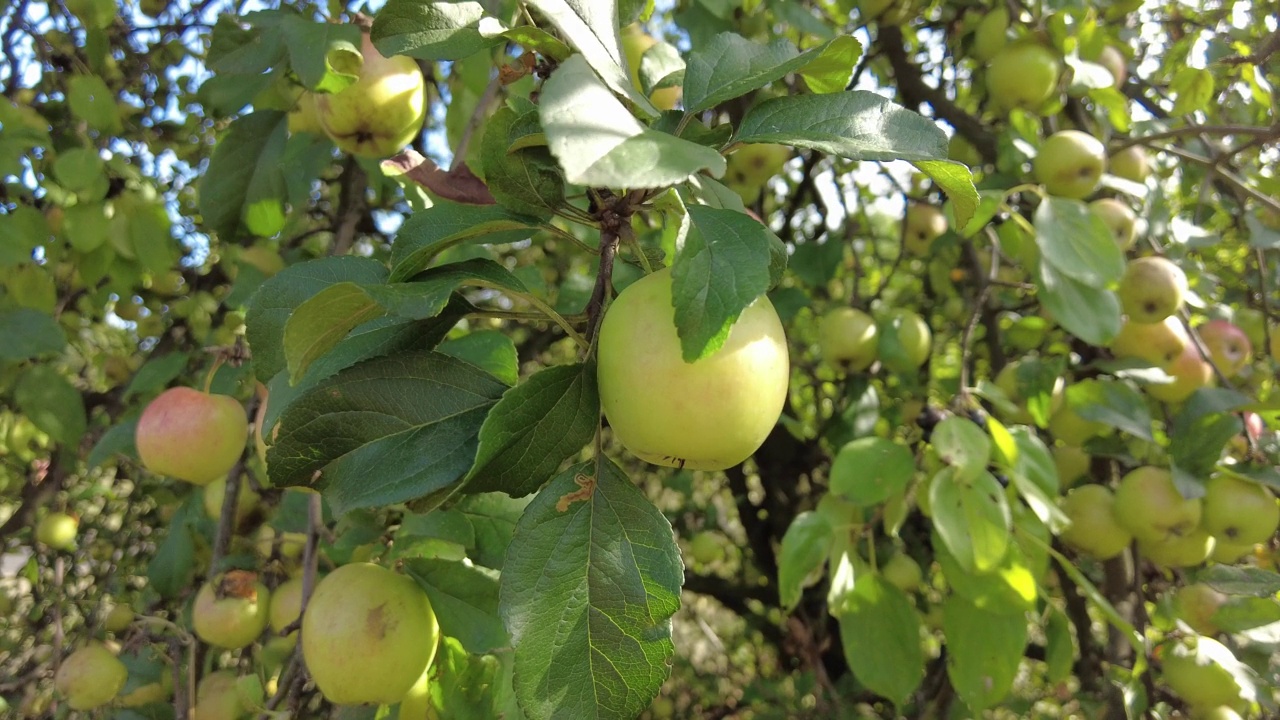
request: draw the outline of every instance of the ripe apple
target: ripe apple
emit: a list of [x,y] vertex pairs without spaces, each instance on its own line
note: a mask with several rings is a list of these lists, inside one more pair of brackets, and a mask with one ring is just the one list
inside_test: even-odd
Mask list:
[[316,107],[316,95],[309,91],[303,90],[298,96],[294,106],[287,115],[287,127],[290,134],[307,133],[319,136],[324,136],[325,132],[318,115]]
[[355,563],[341,566],[317,584],[303,617],[302,638],[303,657],[318,688],[327,700],[339,705],[390,704],[400,701],[433,661],[439,637],[439,628],[430,602],[424,591],[412,580],[380,566],[368,563]]
[[110,703],[125,685],[128,674],[127,668],[105,645],[96,641],[90,641],[64,659],[55,676],[54,683],[56,690],[65,697],[70,708],[76,710],[89,710]]
[[850,307],[837,307],[826,313],[820,321],[818,331],[822,356],[825,361],[843,370],[863,371],[875,361],[878,345],[877,326],[874,319],[866,313]]
[[1160,679],[1175,694],[1195,709],[1208,709],[1220,706],[1237,704],[1240,700],[1241,688],[1230,671],[1222,663],[1222,659],[1235,660],[1228,648],[1210,637],[1198,636],[1184,642],[1175,642],[1164,645],[1160,650],[1161,672]]
[[1090,472],[1092,459],[1086,451],[1076,446],[1063,445],[1052,447],[1051,452],[1058,475],[1061,488],[1069,488],[1082,478],[1087,476]]
[[430,669],[428,667],[400,701],[397,720],[432,720],[430,702]]
[[1121,51],[1112,45],[1105,45],[1101,51],[1096,62],[1109,70],[1114,80],[1113,86],[1119,88],[1123,86],[1127,78],[1127,59]]
[[1127,548],[1133,539],[1130,531],[1119,523],[1114,512],[1115,498],[1110,489],[1103,485],[1087,484],[1070,490],[1059,503],[1062,510],[1071,519],[1071,525],[1060,534],[1064,542],[1082,552],[1100,560],[1106,560],[1117,556]]
[[918,368],[925,364],[930,356],[932,336],[929,326],[923,318],[915,312],[904,309],[897,309],[890,312],[888,319],[888,327],[896,334],[909,366],[905,368],[889,368],[898,372],[904,372]]
[[194,720],[240,720],[246,715],[248,710],[241,699],[237,686],[238,679],[234,672],[227,670],[211,672],[203,678],[197,687],[195,709],[193,715]]
[[248,432],[248,418],[242,405],[234,397],[205,393],[188,387],[175,387],[165,391],[150,402],[139,419],[135,439],[140,458],[147,469],[199,485],[206,485],[225,476],[240,458],[246,444]]
[[1136,215],[1127,204],[1113,198],[1102,198],[1089,203],[1090,210],[1104,222],[1110,230],[1117,245],[1122,251],[1127,250],[1134,244],[1136,233]]
[[1143,466],[1131,471],[1122,478],[1115,492],[1115,514],[1119,523],[1130,531],[1136,539],[1152,542],[1160,542],[1172,536],[1188,535],[1199,525],[1202,511],[1200,498],[1190,499],[1184,498],[1173,483],[1171,473],[1166,469],[1149,466]]
[[1187,277],[1180,267],[1166,258],[1158,256],[1150,256],[1131,260],[1126,266],[1117,293],[1124,311],[1130,320],[1137,323],[1152,324],[1160,322],[1174,314],[1181,308],[1188,290]]
[[1214,550],[1210,557],[1213,562],[1224,564],[1233,564],[1239,561],[1247,555],[1253,554],[1256,546],[1251,544],[1237,544],[1226,541],[1221,538],[1215,538]]
[[[644,54],[657,43],[656,39],[644,32],[639,25],[634,23],[621,30],[621,40],[623,52],[626,59],[632,84],[638,91],[643,92],[640,77],[640,66]],[[673,109],[682,98],[682,85],[676,85],[671,87],[654,89],[648,98],[657,109],[664,111]]]
[[923,570],[917,561],[906,553],[899,553],[894,555],[881,566],[881,573],[885,580],[904,592],[909,593],[913,592],[919,588],[923,580]]
[[746,144],[728,156],[724,184],[738,194],[746,205],[753,205],[759,198],[768,180],[778,174],[784,167],[791,154],[791,150],[788,146],[773,144]]
[[1274,496],[1266,487],[1223,474],[1214,476],[1206,483],[1201,526],[1212,535],[1231,544],[1258,544],[1270,540],[1280,525],[1280,509]]
[[209,644],[230,649],[236,649],[248,646],[260,636],[267,625],[270,599],[270,593],[253,572],[233,570],[220,577],[206,583],[197,594],[192,610],[193,625],[197,636]]
[[1198,389],[1212,384],[1214,377],[1212,368],[1202,357],[1195,345],[1188,345],[1180,356],[1162,369],[1173,378],[1173,382],[1164,384],[1149,384],[1145,389],[1150,396],[1165,403],[1178,403],[1185,400]]
[[720,350],[691,364],[684,361],[674,321],[671,269],[666,267],[628,286],[608,308],[599,331],[598,376],[602,408],[617,438],[636,456],[655,464],[691,469],[720,470],[740,463],[754,453],[775,426],[785,402],[789,378],[788,350],[782,325],[768,298],[762,295],[741,313]]
[[724,548],[714,532],[704,531],[696,534],[689,540],[689,549],[690,557],[696,562],[702,565],[711,564],[723,560],[726,554]]
[[[225,476],[203,487],[202,492],[202,503],[207,516],[211,519],[216,521],[220,518],[226,492],[227,479]],[[247,482],[241,482],[236,501],[236,525],[243,523],[248,516],[260,505],[261,497]]]
[[1120,331],[1109,347],[1118,358],[1137,358],[1159,367],[1169,366],[1182,355],[1191,342],[1182,323],[1175,317],[1170,317],[1161,322],[1150,324],[1137,323],[1127,318],[1123,321]]
[[1097,186],[1106,168],[1105,146],[1096,138],[1078,130],[1064,130],[1053,134],[1045,140],[1033,162],[1033,167],[1036,179],[1044,185],[1049,194],[1069,198],[1082,199],[1091,194]]
[[1034,112],[1050,98],[1058,88],[1062,62],[1056,53],[1038,42],[1027,40],[1006,45],[993,56],[986,70],[986,85],[990,98],[997,108],[1007,111],[1018,108]]
[[127,629],[133,622],[135,615],[134,611],[128,603],[119,603],[110,607],[103,618],[103,628],[109,632],[120,633]]
[[908,206],[903,223],[903,243],[907,252],[918,257],[926,257],[934,240],[946,232],[948,226],[946,218],[940,209],[931,205],[919,203],[913,203]]
[[1198,327],[1197,332],[1210,354],[1210,359],[1226,377],[1233,377],[1249,363],[1252,353],[1252,344],[1243,330],[1227,320],[1214,319]]
[[[278,635],[298,618],[301,613],[301,607],[303,583],[301,577],[297,577],[287,580],[279,585],[271,595],[269,606],[269,624],[272,631]],[[285,647],[292,648],[297,643],[297,633],[295,629],[283,637]]]
[[398,152],[413,140],[421,131],[426,114],[425,80],[416,60],[404,56],[384,57],[375,48],[368,35],[364,33],[361,50],[363,61],[356,82],[337,93],[314,95],[316,113],[326,133],[341,150],[357,156],[372,158],[385,158]]
[[53,512],[44,516],[36,526],[36,541],[54,550],[69,550],[74,547],[78,530],[78,519],[71,515],[59,512]]
[[1150,162],[1146,150],[1140,146],[1132,145],[1111,155],[1109,161],[1110,172],[1118,177],[1142,184],[1151,173]]
[[1176,617],[1184,622],[1199,634],[1206,635],[1216,635],[1221,629],[1212,620],[1213,615],[1229,600],[1228,596],[1203,583],[1194,583],[1179,588],[1173,596],[1173,610]]
[[1216,540],[1202,528],[1197,528],[1184,535],[1172,535],[1162,540],[1153,541],[1139,539],[1137,544],[1140,555],[1157,566],[1164,567],[1192,567],[1204,563],[1212,554]]

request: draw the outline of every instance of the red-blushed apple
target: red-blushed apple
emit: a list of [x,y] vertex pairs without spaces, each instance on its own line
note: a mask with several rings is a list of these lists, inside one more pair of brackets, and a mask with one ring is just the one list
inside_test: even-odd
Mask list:
[[607,309],[599,331],[597,368],[602,408],[616,438],[635,456],[655,464],[692,469],[721,470],[742,462],[756,451],[776,424],[785,403],[789,378],[789,355],[781,320],[766,296],[759,297],[741,313],[720,349],[690,364],[684,360],[674,318],[671,269],[657,271],[627,287]]
[[1114,198],[1103,198],[1090,202],[1089,208],[1093,214],[1100,218],[1109,229],[1118,247],[1122,250],[1128,250],[1134,243],[1136,235],[1136,215],[1128,205]]
[[1145,390],[1151,397],[1166,403],[1178,403],[1185,400],[1198,389],[1211,385],[1214,379],[1212,367],[1204,359],[1196,347],[1189,344],[1178,358],[1162,369],[1174,379],[1171,383],[1145,385]]
[[240,570],[233,570],[206,583],[197,594],[192,609],[193,626],[197,636],[211,645],[229,649],[243,648],[251,644],[262,634],[268,623],[270,594],[265,585],[258,580],[256,573]]
[[363,61],[356,81],[336,94],[317,93],[314,97],[316,113],[326,133],[341,150],[357,156],[377,159],[389,157],[404,148],[421,132],[426,115],[425,79],[415,59],[399,55],[388,58],[381,55],[371,41],[368,34],[364,34],[361,49]]
[[1265,542],[1271,539],[1280,525],[1280,507],[1271,491],[1264,486],[1223,474],[1214,475],[1206,484],[1201,527],[1219,539],[1232,544],[1244,544],[1251,545]]
[[1033,112],[1040,108],[1054,93],[1058,88],[1061,71],[1061,59],[1056,52],[1033,40],[1024,40],[1006,45],[993,56],[985,72],[988,95],[995,106],[1005,112],[1017,108]]
[[1041,146],[1033,162],[1034,176],[1051,195],[1082,200],[1094,191],[1106,169],[1105,147],[1098,139],[1086,133],[1075,130],[1062,130],[1048,137]]
[[1132,145],[1111,155],[1109,161],[1110,172],[1115,176],[1135,182],[1143,183],[1151,172],[1150,160],[1145,149],[1137,145]]
[[1150,324],[1137,323],[1127,318],[1123,321],[1120,331],[1111,343],[1110,348],[1118,358],[1138,358],[1158,367],[1164,367],[1172,363],[1182,355],[1187,347],[1192,343],[1182,323],[1175,317],[1170,317],[1161,322]]
[[1216,319],[1199,326],[1197,331],[1210,355],[1210,359],[1226,377],[1233,377],[1249,364],[1252,353],[1252,343],[1242,329],[1229,321],[1221,319]]
[[903,244],[909,254],[919,257],[926,257],[934,240],[946,232],[948,226],[945,215],[939,208],[921,203],[913,203],[908,206],[903,223]]
[[248,419],[243,406],[234,397],[211,394],[185,387],[176,387],[163,392],[148,404],[138,421],[135,440],[142,464],[150,471],[200,485],[206,485],[226,475],[240,458],[248,439]]
[[128,675],[127,667],[101,642],[90,641],[64,659],[58,669],[54,679],[54,687],[67,701],[67,705],[74,710],[90,710],[111,702],[125,685]]
[[1145,465],[1131,471],[1122,478],[1115,491],[1115,515],[1119,523],[1130,531],[1136,539],[1159,543],[1173,536],[1187,535],[1194,531],[1200,522],[1202,511],[1200,498],[1188,499],[1183,497],[1174,484],[1171,473],[1166,469]]
[[1063,542],[1088,555],[1100,560],[1106,560],[1117,556],[1127,548],[1133,539],[1131,532],[1119,523],[1115,514],[1115,498],[1110,489],[1099,484],[1088,484],[1071,489],[1058,504],[1072,522],[1060,535]]
[[1166,258],[1158,256],[1150,256],[1131,260],[1126,266],[1117,293],[1124,311],[1131,321],[1144,324],[1158,323],[1175,314],[1183,305],[1188,289],[1188,280],[1181,268]]
[[876,360],[878,344],[877,324],[869,314],[850,307],[837,307],[824,314],[818,325],[819,344],[823,360],[843,370],[863,371]]
[[304,613],[301,640],[303,657],[317,687],[327,700],[339,705],[392,704],[400,701],[429,666],[435,655],[439,638],[439,627],[428,596],[412,579],[371,563],[353,563],[339,567],[318,583]]

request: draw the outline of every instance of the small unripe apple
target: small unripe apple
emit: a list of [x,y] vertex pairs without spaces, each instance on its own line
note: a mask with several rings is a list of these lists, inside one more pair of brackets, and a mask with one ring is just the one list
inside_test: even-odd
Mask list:
[[1056,439],[1070,446],[1081,446],[1089,439],[1110,433],[1111,428],[1106,424],[1085,419],[1072,409],[1069,404],[1064,402],[1060,408],[1050,416],[1048,427],[1050,434]]
[[915,312],[904,309],[896,309],[889,314],[887,328],[896,334],[909,367],[890,367],[894,372],[906,372],[923,366],[929,359],[932,347],[932,336],[930,328],[924,319]]
[[[221,516],[222,508],[225,499],[227,483],[227,477],[223,477],[204,486],[202,490],[202,504],[206,514],[210,519],[219,520]],[[260,505],[261,497],[248,483],[242,481],[236,498],[235,525],[241,524]]]
[[1188,290],[1188,280],[1181,268],[1166,258],[1158,256],[1150,256],[1131,260],[1126,266],[1117,293],[1124,311],[1131,321],[1144,324],[1158,323],[1175,314],[1182,306]]
[[986,62],[992,58],[1008,44],[1007,34],[1010,22],[1009,10],[1004,5],[998,5],[983,15],[975,30],[971,52],[972,57],[979,62]]
[[671,269],[657,271],[627,287],[608,308],[599,331],[598,376],[602,408],[616,436],[634,455],[654,464],[693,469],[721,470],[742,462],[756,451],[776,424],[786,399],[789,376],[788,348],[781,323],[767,296],[759,297],[741,313],[720,349],[692,364],[684,361],[674,319]]
[[946,232],[948,226],[946,218],[940,209],[931,205],[913,203],[908,207],[903,224],[903,243],[907,252],[918,257],[926,257],[934,240]]
[[1246,556],[1254,553],[1257,546],[1249,544],[1236,544],[1217,538],[1210,558],[1213,562],[1230,565],[1236,563]]
[[[288,580],[277,587],[271,596],[269,611],[269,623],[271,629],[277,636],[287,627],[297,620],[301,613],[301,607],[303,584],[301,577],[295,577]],[[297,636],[296,630],[282,637],[287,647],[291,648],[296,644]]]
[[234,397],[209,394],[191,388],[175,387],[160,394],[146,408],[139,419],[136,432],[136,445],[143,464],[152,472],[173,477],[199,485],[206,485],[226,475],[240,458],[248,438],[248,418],[242,405]]
[[1207,709],[1239,703],[1241,689],[1231,672],[1219,662],[1219,658],[1234,659],[1230,649],[1210,637],[1198,636],[1187,641],[1167,643],[1160,648],[1159,657],[1162,671],[1159,678],[1176,695],[1194,708]]
[[1128,77],[1127,60],[1123,53],[1112,45],[1106,45],[1102,49],[1096,61],[1110,72],[1114,81],[1112,86],[1119,88],[1123,86]]
[[993,56],[986,70],[986,86],[991,100],[998,108],[1007,111],[1018,108],[1034,112],[1044,104],[1058,89],[1061,64],[1059,56],[1052,50],[1034,41],[1022,41],[1006,45]]
[[1151,324],[1138,323],[1126,318],[1122,324],[1120,331],[1109,347],[1118,358],[1137,358],[1159,367],[1168,366],[1178,359],[1191,344],[1190,339],[1180,321],[1175,317],[1169,317],[1163,321]]
[[1151,172],[1150,162],[1146,150],[1140,146],[1132,145],[1111,155],[1109,159],[1109,170],[1115,176],[1135,182],[1143,183]]
[[1229,321],[1221,319],[1214,319],[1198,327],[1197,331],[1210,355],[1210,359],[1226,377],[1233,377],[1249,363],[1252,353],[1252,345],[1248,337],[1242,329]]
[[36,529],[36,541],[54,550],[69,550],[74,548],[78,530],[78,519],[66,513],[54,512],[46,515],[38,522]]
[[1138,550],[1142,557],[1160,567],[1193,567],[1203,563],[1211,556],[1216,540],[1201,528],[1197,528],[1184,535],[1172,535],[1162,540],[1138,540]]
[[1089,203],[1090,210],[1106,224],[1119,248],[1123,251],[1129,249],[1134,243],[1136,235],[1136,215],[1127,204],[1112,198],[1102,198]]
[[869,314],[850,307],[838,307],[827,312],[820,321],[818,330],[820,346],[823,360],[842,369],[856,371],[863,371],[875,361],[878,345],[877,324]]
[[1160,542],[1174,536],[1188,535],[1196,529],[1201,519],[1202,509],[1200,498],[1190,499],[1184,498],[1173,483],[1171,472],[1165,469],[1149,466],[1144,466],[1131,471],[1122,478],[1115,492],[1115,514],[1119,523],[1130,531],[1136,539],[1152,542]]
[[[1023,364],[1023,360],[1016,360],[1004,366],[996,377],[995,384],[1012,404],[1018,406],[1018,410],[1005,418],[1011,423],[1019,423],[1026,424],[1034,422],[1034,418],[1026,408],[1028,398],[1024,396],[1025,391],[1019,382],[1018,375],[1019,369]],[[1054,381],[1050,394],[1050,405],[1049,409],[1050,417],[1061,409],[1065,403],[1065,381],[1060,375]]]
[[127,629],[133,622],[135,615],[133,610],[128,603],[119,603],[112,606],[105,615],[103,619],[103,628],[109,632],[120,633]]
[[1212,535],[1231,544],[1258,544],[1270,540],[1280,525],[1280,508],[1273,494],[1266,487],[1223,474],[1214,476],[1206,483],[1201,526]]
[[898,553],[889,558],[881,568],[881,573],[885,580],[904,592],[909,593],[913,592],[919,588],[923,580],[923,570],[917,561],[906,553]]
[[1033,162],[1033,167],[1036,178],[1051,195],[1077,199],[1083,199],[1094,191],[1106,169],[1105,147],[1098,139],[1086,133],[1075,130],[1065,130],[1055,133],[1045,140]]
[[361,50],[363,60],[357,80],[339,92],[330,94],[321,93],[314,96],[316,113],[326,133],[340,149],[353,155],[370,158],[385,158],[398,152],[412,141],[421,131],[426,115],[425,80],[416,60],[403,56],[385,57],[380,54],[368,36],[364,33]]
[[1162,384],[1150,384],[1145,387],[1147,394],[1163,403],[1179,403],[1185,400],[1198,389],[1211,385],[1214,379],[1212,367],[1204,360],[1199,351],[1194,345],[1188,345],[1179,357],[1162,368],[1165,373],[1173,378],[1173,382]]
[[314,93],[304,90],[298,96],[294,106],[289,112],[287,118],[287,126],[290,134],[307,133],[319,136],[324,136],[325,132],[317,113]]
[[696,534],[689,540],[689,547],[690,557],[699,564],[706,565],[718,562],[725,558],[725,550],[714,532],[704,531]]
[[368,562],[341,566],[318,583],[303,616],[302,641],[303,656],[317,686],[326,699],[338,705],[373,704],[392,704],[400,701],[433,661],[439,637],[439,629],[430,601],[425,593],[413,580]]
[[1194,583],[1178,589],[1173,598],[1173,610],[1176,616],[1198,633],[1205,635],[1215,635],[1221,630],[1212,619],[1217,610],[1227,602],[1228,596],[1203,583]]
[[197,688],[195,709],[193,715],[193,720],[240,720],[246,715],[248,710],[241,699],[237,686],[237,677],[232,671],[222,670],[210,673],[201,680]]
[[125,685],[128,675],[127,667],[104,645],[96,641],[91,641],[64,659],[55,676],[54,683],[56,690],[65,697],[70,708],[76,710],[89,710],[110,703]]
[[1087,484],[1070,490],[1058,504],[1071,521],[1070,526],[1060,534],[1064,542],[1082,552],[1100,560],[1106,560],[1117,556],[1127,548],[1133,539],[1131,533],[1118,522],[1115,513],[1115,499],[1111,491],[1103,485]]
[[1061,488],[1068,488],[1090,473],[1091,465],[1091,456],[1080,447],[1065,445],[1052,447],[1051,452],[1058,475]]
[[724,181],[725,185],[736,192],[746,205],[752,205],[758,200],[768,180],[778,174],[784,167],[791,154],[791,149],[787,146],[775,144],[746,144],[728,156]]
[[[640,77],[640,65],[645,52],[657,44],[657,40],[643,31],[638,24],[631,24],[620,31],[623,52],[628,64],[631,82],[637,90],[643,92]],[[678,103],[682,95],[682,85],[678,85],[653,90],[648,98],[658,110],[664,111],[673,109]]]
[[267,625],[270,595],[265,585],[258,581],[256,573],[234,570],[205,584],[197,594],[192,610],[193,626],[198,637],[212,645],[230,649],[236,649],[248,646],[260,636]]

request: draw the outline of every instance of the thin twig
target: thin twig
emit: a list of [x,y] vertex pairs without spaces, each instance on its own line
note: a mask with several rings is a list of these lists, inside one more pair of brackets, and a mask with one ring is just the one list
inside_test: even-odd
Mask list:
[[1273,198],[1251,187],[1240,177],[1211,160],[1174,146],[1149,145],[1155,149],[1163,151],[1197,164],[1206,168],[1230,186],[1276,212],[1280,213],[1280,202]]
[[1146,135],[1126,138],[1112,145],[1109,150],[1110,154],[1120,151],[1132,146],[1144,144],[1151,141],[1182,136],[1187,134],[1232,135],[1254,135],[1266,138],[1280,138],[1280,124],[1269,126],[1227,125],[1190,125],[1166,130]]
[[495,74],[489,81],[460,137],[451,162],[450,172],[456,170],[465,160],[471,140],[476,130],[488,116],[488,110],[501,87],[501,74]]

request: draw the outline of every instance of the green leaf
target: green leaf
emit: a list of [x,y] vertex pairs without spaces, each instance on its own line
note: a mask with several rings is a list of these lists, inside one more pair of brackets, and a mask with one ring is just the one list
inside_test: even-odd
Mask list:
[[80,392],[51,365],[33,365],[25,370],[18,378],[13,390],[13,399],[19,410],[29,418],[34,425],[60,443],[75,449],[83,438],[87,425],[86,411]]
[[843,446],[834,458],[829,477],[830,491],[858,505],[868,506],[880,504],[895,494],[904,490],[915,475],[915,459],[908,448],[893,441],[877,437],[867,437],[855,440]]
[[1034,219],[1037,244],[1044,262],[1051,263],[1059,273],[1090,287],[1099,288],[1119,281],[1124,271],[1124,256],[1101,217],[1090,211],[1087,205],[1077,200],[1050,196],[1043,199],[1035,212]]
[[930,441],[942,460],[956,469],[958,479],[965,481],[976,477],[984,471],[991,458],[991,440],[978,425],[967,418],[955,416],[945,419],[936,426],[932,435]]
[[1169,86],[1169,90],[1176,98],[1171,115],[1178,116],[1193,114],[1207,109],[1214,95],[1214,79],[1212,73],[1202,68],[1184,67],[1178,70]]
[[1224,632],[1234,634],[1280,622],[1280,602],[1273,598],[1246,597],[1248,598],[1234,598],[1218,608],[1211,616],[1211,622]]
[[577,454],[593,438],[599,422],[600,405],[594,363],[550,367],[536,373],[523,383],[509,390],[488,415],[480,432],[480,446],[465,486],[467,493],[500,491],[517,498],[534,492],[559,469],[561,463]]
[[115,95],[108,87],[102,78],[95,75],[73,75],[68,81],[67,100],[73,114],[84,122],[92,129],[103,135],[112,135],[121,133],[123,129],[119,116]]
[[1150,442],[1154,440],[1152,432],[1152,420],[1147,403],[1141,394],[1126,382],[1091,379],[1085,379],[1072,384],[1067,388],[1066,399],[1070,408],[1084,419],[1105,424],[1118,429],[1125,433]]
[[[261,76],[285,58],[287,51],[279,25],[280,11],[272,10],[252,13],[243,18],[228,13],[220,16],[213,30],[208,51],[205,60],[209,69],[217,75],[236,76]],[[247,28],[243,23],[250,18],[255,22],[250,22]],[[243,81],[245,77],[238,77],[237,81]]]
[[678,49],[666,42],[658,41],[642,54],[637,71],[641,90],[646,93],[651,93],[654,89],[680,86],[683,81],[685,66],[685,62],[680,56]]
[[400,282],[408,279],[428,268],[435,257],[446,250],[464,242],[496,245],[516,242],[527,239],[537,230],[539,224],[536,218],[514,213],[496,205],[480,206],[466,205],[438,200],[433,207],[415,213],[408,218],[398,232],[391,254],[391,282]]
[[329,286],[344,281],[373,283],[385,281],[387,273],[384,265],[372,259],[346,256],[319,259],[289,266],[263,283],[250,302],[246,317],[246,337],[252,351],[254,372],[257,378],[265,383],[287,367],[283,344],[285,327],[293,310]]
[[109,460],[116,454],[132,458],[137,458],[135,443],[137,421],[136,417],[113,426],[100,437],[87,457],[85,463],[90,468],[96,468]]
[[[19,205],[4,215],[0,215],[0,232],[7,241],[0,244],[0,268],[17,265],[31,261],[33,249],[48,242],[52,233],[44,214],[35,208],[24,205]],[[69,233],[64,218],[64,231]],[[74,209],[77,205],[64,212]]]
[[950,588],[957,594],[966,598],[979,607],[1000,611],[1031,610],[1035,608],[1038,595],[1037,581],[1026,556],[1018,544],[1012,544],[1005,556],[997,566],[986,572],[976,572],[964,569],[949,550],[938,532],[933,532],[931,539],[935,558]]
[[163,598],[172,599],[190,588],[195,569],[195,522],[204,514],[200,493],[192,493],[178,508],[168,525],[168,532],[157,548],[147,567],[148,584]]
[[469,557],[480,565],[501,570],[505,563],[506,553],[518,522],[532,496],[520,499],[512,498],[502,492],[464,496],[453,508],[465,517],[472,526],[475,539],[473,546],[469,550]]
[[430,559],[409,559],[404,563],[407,574],[419,584],[429,597],[442,634],[458,640],[469,653],[481,654],[509,646],[509,638],[498,615],[499,586],[498,575],[493,571],[459,562]]
[[389,0],[378,12],[373,24],[370,37],[379,51],[385,56],[404,55],[425,60],[455,60],[467,57],[500,43],[500,39],[485,37],[479,30],[480,21],[487,15],[482,3],[469,1],[453,2],[418,0]]
[[1041,521],[1056,531],[1065,527],[1067,518],[1056,502],[1060,487],[1060,481],[1055,463],[1049,449],[1035,433],[1026,427],[1017,427],[1011,433],[1017,448],[1017,457],[1009,469],[1014,485],[1028,506]]
[[1107,289],[1094,287],[1076,280],[1062,273],[1046,261],[1038,264],[1037,281],[1038,293],[1045,308],[1063,328],[1091,345],[1107,346],[1119,331],[1121,323],[1120,303],[1115,293]]
[[737,131],[735,142],[789,144],[856,160],[947,161],[948,140],[944,132],[931,120],[895,104],[882,96],[868,91],[849,91],[820,95],[799,95],[774,98],[753,106],[747,113]]
[[568,182],[580,185],[616,188],[657,188],[677,184],[704,170],[719,178],[725,171],[725,160],[716,150],[646,127],[635,119],[579,55],[562,63],[544,84],[539,103],[539,112],[551,153],[558,160]]
[[951,201],[955,223],[954,228],[971,229],[973,234],[980,228],[975,228],[969,224],[974,218],[982,199],[975,187],[971,171],[963,164],[950,161],[919,160],[912,162],[919,170],[927,175],[941,188]]
[[341,53],[359,54],[362,43],[360,29],[355,24],[316,22],[302,16],[285,15],[280,25],[288,52],[290,68],[297,74],[299,82],[309,90],[330,93],[339,92],[354,83],[359,75],[349,73],[345,67],[337,67],[335,51]]
[[[83,195],[91,189],[95,181],[100,179],[105,172],[105,164],[99,156],[96,150],[79,147],[74,147],[60,152],[53,164],[53,175],[63,187],[73,193]],[[101,199],[100,195],[93,199]]]
[[778,588],[780,604],[784,611],[790,612],[798,605],[804,588],[810,581],[812,574],[826,562],[833,537],[833,528],[825,516],[817,512],[805,511],[796,516],[792,521],[783,537],[778,558]]
[[920,640],[921,622],[917,612],[905,594],[875,573],[863,573],[856,581],[852,592],[847,594],[844,606],[838,617],[844,654],[854,675],[861,684],[876,693],[887,698],[901,709],[909,697],[919,686],[924,676],[925,662]]
[[965,598],[953,594],[943,604],[943,626],[946,639],[948,676],[961,699],[977,712],[993,707],[1008,695],[1018,671],[1027,641],[1027,621],[1023,612],[992,612],[977,607]]
[[1280,592],[1280,574],[1257,567],[1242,567],[1222,565],[1213,565],[1197,572],[1194,581],[1205,583],[1224,593],[1234,595],[1250,595],[1260,597],[1273,596]]
[[930,488],[930,500],[934,526],[951,553],[966,571],[986,572],[996,567],[1004,557],[1009,547],[1012,519],[1007,499],[999,483],[990,473],[982,472],[970,483],[961,482],[955,468],[944,468],[932,482]]
[[276,234],[283,228],[286,187],[280,164],[287,137],[286,113],[269,110],[259,110],[234,121],[216,145],[200,187],[200,208],[205,224],[228,240],[235,238],[241,221],[253,233],[266,237]]
[[1172,465],[1179,471],[1200,479],[1207,478],[1212,474],[1228,442],[1243,431],[1243,423],[1239,417],[1228,412],[1196,414],[1193,408],[1187,408],[1176,417],[1169,432],[1169,454]]
[[1045,658],[1047,679],[1052,683],[1064,682],[1071,677],[1075,653],[1070,622],[1064,613],[1055,606],[1050,603],[1045,626]]
[[483,420],[505,387],[495,379],[472,365],[435,352],[410,352],[364,362],[323,381],[292,403],[280,419],[280,433],[267,453],[272,482],[278,486],[305,486],[323,492],[336,515],[355,508],[376,507],[411,500],[449,487],[471,469]]
[[[727,32],[718,34],[707,44],[698,46],[690,54],[686,65],[684,85],[684,102],[688,112],[700,113],[730,99],[738,97],[815,63],[813,80],[821,89],[838,83],[841,91],[851,77],[852,69],[861,53],[861,45],[853,37],[841,37],[811,49],[802,54],[787,39],[775,38],[768,46],[754,43],[739,35]],[[839,82],[840,68],[846,62],[843,82]]]
[[190,359],[189,354],[180,352],[173,352],[151,358],[133,375],[124,393],[124,400],[137,395],[147,395],[161,391],[172,381],[184,372]]
[[[429,670],[429,679],[427,683],[428,711],[426,717],[447,718],[451,720],[491,720],[508,716],[514,720],[519,716],[504,713],[499,707],[499,696],[504,691],[503,682],[509,683],[509,678],[502,678],[505,664],[493,655],[470,655],[459,641],[451,637],[443,636],[439,650]],[[398,716],[399,720],[411,720],[403,713]]]
[[[504,30],[499,34],[503,37],[529,51],[538,53],[557,62],[562,62],[572,54],[572,49],[553,35],[544,30],[531,26],[526,25]],[[482,34],[489,36],[487,29],[481,29]]]
[[479,330],[441,343],[436,350],[440,352],[464,360],[486,371],[509,386],[514,386],[518,380],[518,362],[516,348],[512,339],[504,333],[494,330]]
[[501,577],[501,612],[515,649],[515,691],[528,720],[545,720],[549,718],[630,718],[638,716],[649,704],[668,675],[674,650],[671,634],[671,617],[679,607],[682,572],[681,557],[668,521],[617,466],[604,458],[571,467],[552,481],[530,503],[516,530]]
[[66,345],[65,335],[61,327],[53,317],[43,312],[28,308],[0,309],[0,338],[4,338],[4,342],[0,343],[0,362],[15,362],[60,352]]
[[713,353],[722,346],[741,311],[766,292],[771,284],[770,264],[773,258],[773,245],[779,241],[768,228],[746,215],[733,211],[691,204],[687,209],[690,223],[685,242],[678,254],[672,271],[675,320],[685,362],[692,362]]
[[[482,141],[481,155],[485,182],[494,198],[500,203],[511,210],[546,220],[564,203],[564,183],[554,159],[546,147],[533,147],[517,150],[510,150],[513,138],[511,132],[518,119],[517,113],[509,107],[502,107],[489,118]],[[537,120],[536,111],[526,114],[536,125]]]

